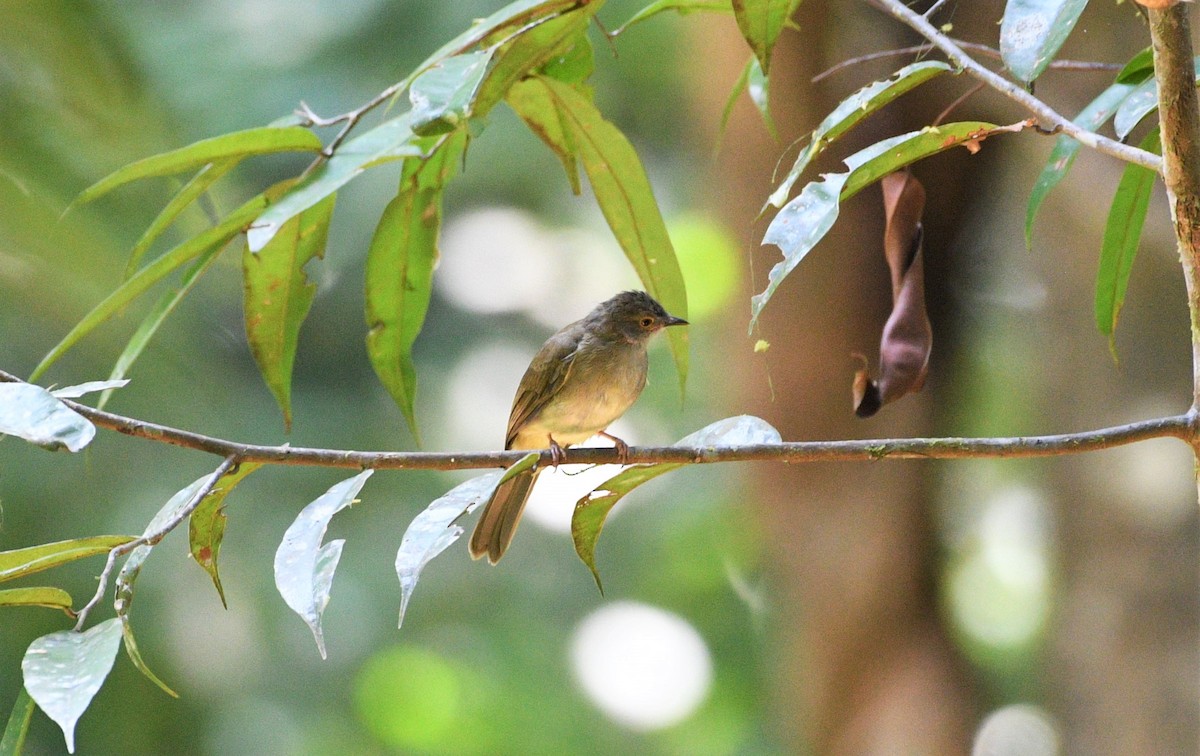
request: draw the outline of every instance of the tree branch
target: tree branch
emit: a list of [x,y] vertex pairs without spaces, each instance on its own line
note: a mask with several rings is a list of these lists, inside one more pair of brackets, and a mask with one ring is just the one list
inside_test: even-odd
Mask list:
[[1159,173],[1163,172],[1163,160],[1152,153],[1119,142],[1081,128],[1015,83],[984,67],[968,55],[962,48],[923,17],[910,9],[899,0],[876,0],[878,5],[932,43],[953,62],[979,81],[1019,104],[1037,117],[1044,127],[1056,127],[1085,146],[1123,161],[1139,165]]
[[[1186,414],[1152,419],[1097,430],[1054,435],[980,438],[961,437],[816,441],[698,448],[680,447],[630,447],[627,464],[677,463],[692,464],[725,462],[772,461],[788,463],[898,459],[1003,458],[1056,456],[1100,450],[1160,437],[1178,438],[1192,444],[1200,428],[1195,409]],[[523,458],[528,451],[446,452],[381,452],[244,444],[102,411],[64,398],[65,404],[100,427],[128,435],[218,455],[238,462],[359,469],[473,469],[506,467]],[[568,448],[563,464],[621,464],[615,448]],[[554,463],[549,449],[542,452],[540,466]],[[12,382],[20,380],[0,369],[0,381]]]

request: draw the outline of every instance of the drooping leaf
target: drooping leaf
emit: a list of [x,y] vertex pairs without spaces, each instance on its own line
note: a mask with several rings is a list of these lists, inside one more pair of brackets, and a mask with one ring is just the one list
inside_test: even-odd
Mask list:
[[751,67],[758,59],[751,57],[732,87],[726,99],[718,126],[714,155],[718,152],[734,108],[738,99],[747,89]]
[[146,158],[120,168],[84,190],[72,203],[72,207],[92,201],[120,186],[139,179],[172,175],[199,168],[215,161],[227,159],[241,160],[250,156],[293,151],[319,152],[322,148],[320,140],[308,129],[296,126],[282,127],[267,126],[236,132],[202,140],[181,148]]
[[771,53],[779,36],[798,6],[800,0],[732,0],[733,11],[740,31],[759,61],[763,71],[769,73]]
[[1000,31],[1000,51],[1004,63],[1018,80],[1029,83],[1038,77],[1050,64],[1070,33],[1087,4],[1087,0],[1007,0]]
[[[618,128],[604,119],[589,98],[570,85],[543,76],[535,81],[545,88],[559,113],[563,125],[584,167],[602,213],[649,294],[659,301],[672,315],[687,319],[687,298],[682,274],[650,183],[636,151]],[[685,385],[688,368],[688,341],[686,329],[668,329],[667,335],[679,378],[681,393]]]
[[119,379],[111,379],[102,381],[92,381],[62,388],[52,389],[51,393],[56,397],[62,399],[71,399],[78,398],[90,393],[105,392],[124,387],[130,381]]
[[21,686],[9,717],[3,734],[0,738],[0,756],[18,756],[22,753],[32,715],[36,707],[33,700],[23,686]]
[[770,270],[766,290],[751,298],[751,317],[749,329],[752,334],[761,312],[781,282],[825,235],[837,219],[841,203],[885,175],[937,153],[956,146],[977,150],[979,141],[997,133],[1018,131],[1026,127],[1027,122],[1001,127],[981,122],[960,122],[908,133],[881,141],[846,158],[847,172],[824,174],[816,181],[810,183],[774,217],[762,242],[778,246],[785,257]]
[[[108,379],[115,381],[124,378],[167,317],[172,313],[205,273],[219,257],[225,246],[217,246],[200,255],[193,265],[184,272],[177,286],[164,292],[143,319],[116,360]],[[111,390],[106,390],[96,405],[98,409],[103,409],[111,395]]]
[[58,609],[63,611],[69,616],[74,617],[72,609],[73,602],[71,596],[65,591],[56,587],[28,587],[22,588],[0,590],[0,606],[34,606]]
[[248,475],[261,467],[261,463],[244,462],[220,478],[211,490],[193,511],[189,519],[189,536],[190,552],[195,562],[209,574],[219,595],[223,606],[227,606],[218,569],[218,560],[227,518],[224,512],[224,502],[229,493]]
[[95,436],[96,430],[91,422],[67,406],[50,392],[40,386],[22,383],[0,383],[0,435],[12,435],[52,451],[64,449],[76,452],[87,446]]
[[[601,580],[595,564],[595,546],[608,515],[616,504],[631,491],[646,482],[682,466],[679,462],[631,466],[599,486],[576,503],[572,519],[572,537],[577,554],[592,573],[598,588],[603,593]],[[769,423],[756,417],[743,415],[720,420],[681,439],[673,446],[703,449],[716,446],[729,447],[781,443],[781,436]]]
[[173,698],[179,698],[178,694],[172,689],[148,667],[141,655],[133,633],[132,627],[127,615],[122,615],[122,636],[125,649],[128,656],[136,668],[162,691]]
[[854,412],[859,417],[871,417],[884,405],[922,388],[926,377],[932,344],[932,329],[927,313],[924,288],[922,216],[925,202],[925,189],[907,170],[887,175],[881,181],[885,212],[884,253],[891,274],[892,290],[892,312],[884,327],[880,342],[879,379],[870,379],[866,366],[856,375],[853,385]]
[[733,9],[730,0],[656,0],[640,10],[609,35],[614,38],[634,25],[646,20],[660,13],[673,10],[678,12],[682,15],[699,11],[732,13]]
[[176,194],[159,213],[133,247],[125,271],[125,278],[132,276],[139,266],[143,257],[150,247],[187,207],[211,188],[217,181],[236,167],[240,159],[236,158],[225,158],[203,166]]
[[433,65],[414,80],[409,90],[409,96],[412,107],[410,116],[412,132],[420,136],[426,136],[447,133],[461,126],[471,115],[475,96],[493,61],[493,49],[462,54],[447,58]]
[[256,253],[245,250],[243,256],[244,307],[247,342],[262,375],[283,413],[285,428],[290,430],[292,418],[291,407],[291,379],[301,326],[309,311],[316,293],[316,284],[309,281],[305,268],[313,259],[323,257],[336,196],[332,194],[287,221],[265,246]]
[[467,134],[464,129],[447,139],[430,159],[405,161],[399,192],[384,210],[368,251],[366,266],[366,290],[367,352],[375,372],[401,410],[412,434],[419,444],[419,435],[414,408],[416,373],[411,350],[423,325],[432,290],[432,274],[438,258],[437,242],[442,218],[441,200],[443,188],[455,172],[467,142]]
[[36,703],[63,731],[69,752],[74,753],[74,727],[112,668],[121,636],[120,620],[114,618],[103,622],[84,632],[60,631],[35,639],[26,650],[22,663],[25,688]]
[[[1077,140],[1064,134],[1058,136],[1045,166],[1037,179],[1031,192],[1026,214],[1025,235],[1027,248],[1031,246],[1033,224],[1037,213],[1048,194],[1063,179],[1073,163],[1081,145]],[[1096,131],[1111,117],[1135,88],[1135,84],[1117,83],[1110,86],[1090,103],[1073,119],[1073,123],[1089,131]]]
[[[1137,253],[1151,195],[1157,176],[1154,171],[1134,164],[1127,164],[1112,201],[1104,233],[1095,292],[1095,314],[1097,329],[1108,338],[1110,351],[1116,360],[1115,330],[1123,304],[1134,260]],[[1161,152],[1159,129],[1155,128],[1141,141],[1140,148],[1157,154]]]
[[91,310],[42,360],[32,373],[30,380],[35,380],[73,345],[154,285],[183,265],[211,250],[221,248],[245,228],[268,204],[264,195],[260,194],[231,213],[217,225],[183,242],[137,272]]
[[355,497],[373,471],[368,469],[356,476],[339,482],[304,508],[286,532],[275,555],[274,570],[276,587],[288,606],[310,626],[322,659],[327,657],[321,625],[321,619],[330,597],[331,582],[345,541],[341,539],[320,544],[329,522],[334,514],[353,503]]
[[564,125],[561,114],[547,88],[534,80],[519,82],[511,88],[506,99],[508,104],[534,133],[556,154],[562,163],[574,195],[581,195],[581,184],[579,176],[577,155],[569,132]]
[[841,102],[817,127],[785,178],[770,196],[766,206],[783,207],[795,182],[811,161],[827,147],[867,117],[907,92],[942,73],[953,71],[952,67],[940,61],[923,61],[903,67],[887,79],[876,81],[861,88]]
[[[413,519],[404,533],[396,556],[395,567],[401,590],[398,626],[402,626],[406,610],[423,568],[434,558],[455,542],[465,531],[457,522],[462,516],[471,512],[491,496],[503,473],[498,471],[473,478],[457,486],[431,503]],[[530,453],[517,464],[528,462],[526,469],[537,462],[538,453]]]
[[757,58],[752,58],[748,64],[747,73],[747,92],[751,100],[760,113],[769,132],[773,138],[778,139],[778,133],[770,113],[769,104],[769,79],[762,69]]
[[368,169],[388,162],[421,155],[411,124],[411,113],[405,113],[383,123],[340,145],[332,156],[315,169],[302,181],[285,193],[255,220],[247,232],[249,252],[257,253],[270,241],[287,221],[329,197],[348,182]]
[[595,67],[594,50],[587,32],[587,26],[575,31],[573,36],[564,37],[555,51],[537,70],[543,75],[568,84],[581,85],[589,79],[594,72]]
[[80,559],[107,553],[112,549],[134,540],[135,536],[117,535],[102,535],[61,541],[7,551],[0,551],[0,582],[27,576],[48,569]]

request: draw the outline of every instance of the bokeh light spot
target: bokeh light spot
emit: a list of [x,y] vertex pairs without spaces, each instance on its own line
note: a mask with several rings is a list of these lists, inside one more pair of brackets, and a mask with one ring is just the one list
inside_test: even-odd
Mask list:
[[391,747],[408,751],[424,751],[433,749],[447,738],[457,717],[461,698],[461,684],[457,673],[447,661],[433,652],[410,646],[396,646],[381,651],[367,660],[359,671],[354,690],[355,704],[359,717],[379,740]]
[[725,226],[710,218],[690,212],[670,221],[668,230],[679,261],[686,284],[688,301],[688,317],[693,320],[702,319],[721,310],[740,289],[741,271],[737,244]]

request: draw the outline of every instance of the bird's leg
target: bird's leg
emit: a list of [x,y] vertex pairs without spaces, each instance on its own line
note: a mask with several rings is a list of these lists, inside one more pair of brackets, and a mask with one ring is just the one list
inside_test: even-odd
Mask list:
[[614,442],[618,457],[622,464],[629,464],[629,447],[627,443],[621,439],[608,433],[607,431],[600,431],[598,435],[602,436],[609,439]]
[[553,439],[552,435],[548,434],[549,448],[550,449],[552,465],[556,467],[562,463],[565,459],[566,454],[564,449]]

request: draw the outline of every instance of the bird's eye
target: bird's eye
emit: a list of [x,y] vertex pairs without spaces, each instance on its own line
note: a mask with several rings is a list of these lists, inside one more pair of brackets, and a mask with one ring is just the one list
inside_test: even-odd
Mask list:
[[654,323],[654,319],[651,317],[643,317],[640,321],[640,326],[643,328],[650,328]]

